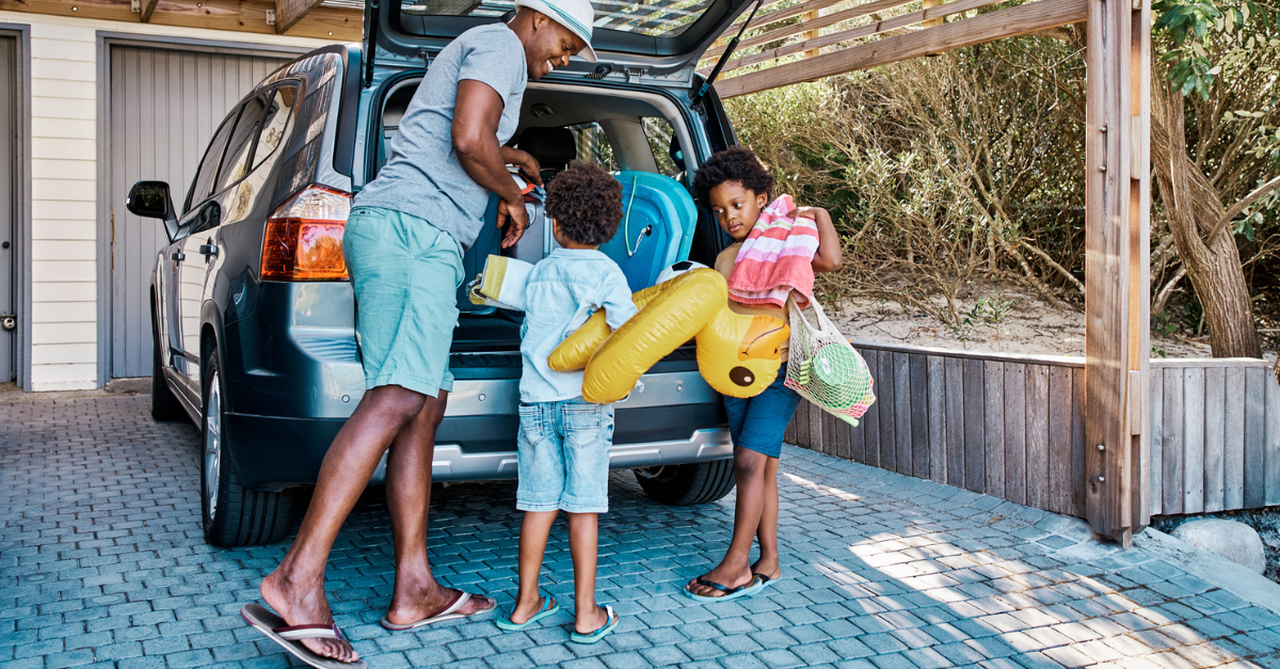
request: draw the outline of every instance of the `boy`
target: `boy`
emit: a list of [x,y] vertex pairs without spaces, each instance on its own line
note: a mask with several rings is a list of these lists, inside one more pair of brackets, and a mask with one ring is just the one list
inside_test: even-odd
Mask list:
[[599,308],[606,309],[606,323],[615,330],[636,313],[624,274],[615,263],[596,248],[615,234],[621,219],[621,185],[601,168],[576,162],[549,183],[545,211],[552,220],[553,234],[559,246],[533,268],[526,283],[526,306],[521,348],[523,367],[520,388],[517,509],[525,512],[519,547],[519,588],[512,614],[495,622],[502,630],[518,631],[560,610],[555,600],[539,593],[538,581],[549,532],[560,510],[567,512],[574,574],[576,619],[571,641],[594,644],[615,629],[619,619],[610,606],[600,609],[595,600],[597,545],[597,514],[608,510],[607,488],[613,424],[613,406],[586,403],[581,397],[583,372],[554,372],[548,367],[547,355]]
[[[734,528],[731,543],[722,561],[712,571],[689,582],[684,591],[694,600],[705,601],[750,596],[781,576],[777,543],[778,495],[776,475],[784,432],[800,400],[798,393],[784,386],[787,348],[782,349],[782,366],[776,381],[760,394],[750,398],[723,398],[734,447],[734,471],[737,487]],[[770,204],[774,179],[750,150],[735,146],[713,155],[695,174],[694,189],[700,199],[712,209],[722,230],[735,241],[717,256],[714,267],[729,280],[740,249],[765,209],[777,210],[778,203]],[[813,272],[837,271],[841,265],[841,243],[827,211],[820,208],[799,208],[787,213],[788,218],[804,217],[816,222],[819,243],[812,261]],[[767,315],[789,322],[787,308],[745,306],[729,299],[731,310],[748,315]],[[761,557],[753,564],[748,561],[752,543],[758,537]]]

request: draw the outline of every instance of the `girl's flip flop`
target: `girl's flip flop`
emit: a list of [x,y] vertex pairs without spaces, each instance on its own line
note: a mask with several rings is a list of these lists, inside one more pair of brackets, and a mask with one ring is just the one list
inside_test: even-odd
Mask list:
[[752,579],[742,586],[731,588],[708,580],[703,577],[695,578],[695,583],[721,591],[723,595],[710,596],[697,594],[691,591],[687,587],[683,590],[686,596],[700,602],[707,602],[726,601],[754,595],[765,588],[765,583],[759,575],[753,575]]
[[559,605],[548,595],[544,594],[542,606],[539,611],[523,623],[515,623],[511,621],[511,615],[509,614],[494,621],[496,626],[505,631],[519,631],[539,621],[560,611]]
[[616,628],[620,619],[608,604],[605,608],[607,616],[606,623],[600,628],[588,634],[582,634],[575,631],[570,635],[570,641],[581,644],[593,644],[598,642],[606,636]]

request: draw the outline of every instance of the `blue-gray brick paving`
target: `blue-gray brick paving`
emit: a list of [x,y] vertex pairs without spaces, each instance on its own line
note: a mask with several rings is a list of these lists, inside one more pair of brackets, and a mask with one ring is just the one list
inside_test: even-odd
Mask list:
[[[733,498],[694,508],[665,507],[647,500],[628,473],[615,473],[610,488],[612,511],[600,520],[599,598],[623,616],[620,629],[595,647],[568,643],[571,616],[566,611],[523,633],[501,633],[489,619],[448,623],[416,633],[384,631],[377,623],[389,600],[393,560],[385,503],[377,489],[366,494],[339,536],[329,568],[329,594],[339,622],[372,667],[442,666],[487,669],[557,665],[572,669],[622,669],[656,667],[1068,667],[1096,665],[1140,669],[1149,667],[1280,666],[1280,618],[1139,549],[1123,551],[1093,543],[1081,522],[787,446],[780,469],[780,537],[785,578],[763,597],[697,606],[679,594],[683,583],[708,569],[727,544],[733,515]],[[241,603],[258,600],[257,585],[283,555],[287,545],[221,550],[204,544],[199,523],[197,435],[191,424],[151,422],[147,395],[0,401],[0,668],[49,669],[88,665],[126,669],[171,669],[211,666],[257,669],[297,664],[245,625],[237,614]],[[444,583],[494,595],[505,609],[514,590],[519,514],[513,509],[513,482],[453,484],[434,493],[429,542],[437,575]],[[544,586],[567,605],[573,601],[571,564],[561,523],[548,549]]]

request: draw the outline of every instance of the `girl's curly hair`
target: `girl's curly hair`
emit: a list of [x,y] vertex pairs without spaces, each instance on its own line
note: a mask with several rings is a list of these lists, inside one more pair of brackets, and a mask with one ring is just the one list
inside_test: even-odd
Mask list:
[[554,219],[563,235],[574,242],[591,246],[597,246],[606,242],[616,233],[622,216],[621,203],[621,184],[598,166],[577,162],[573,162],[553,179],[548,186],[545,207],[547,215]]
[[696,172],[693,181],[694,191],[702,202],[709,205],[709,194],[712,189],[723,183],[735,181],[741,183],[743,187],[758,194],[765,194],[768,199],[772,199],[774,179],[763,164],[751,150],[741,146],[732,146],[711,156]]

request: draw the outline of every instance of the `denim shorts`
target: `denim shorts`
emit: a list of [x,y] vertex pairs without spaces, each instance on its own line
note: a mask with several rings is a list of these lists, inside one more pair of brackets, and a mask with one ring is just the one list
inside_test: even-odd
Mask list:
[[451,236],[428,222],[405,213],[377,207],[356,207],[350,212],[343,237],[343,252],[352,281],[357,307],[356,327],[367,389],[393,384],[433,397],[452,388],[453,377],[448,368],[448,355],[458,317],[456,290],[464,275],[458,246]]
[[775,458],[780,457],[784,433],[801,399],[795,391],[784,386],[785,373],[779,373],[778,378],[759,395],[749,398],[723,397],[732,440],[735,448],[745,448]]
[[608,511],[608,493],[609,457],[614,425],[613,406],[588,403],[579,397],[569,400],[521,404],[519,408],[518,469],[517,510],[537,512],[561,510],[571,513],[603,513]]

